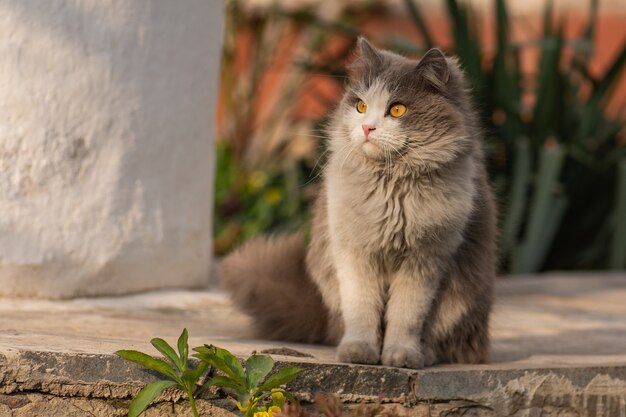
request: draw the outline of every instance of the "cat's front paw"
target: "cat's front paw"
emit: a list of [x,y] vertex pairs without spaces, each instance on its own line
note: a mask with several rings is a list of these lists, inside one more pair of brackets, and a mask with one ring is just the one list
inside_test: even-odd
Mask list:
[[424,357],[420,349],[414,346],[398,345],[384,346],[382,357],[382,364],[387,366],[418,369],[424,367]]
[[352,340],[354,341],[347,341],[343,342],[338,346],[337,355],[338,360],[342,362],[365,364],[376,364],[379,362],[380,356],[379,350],[371,344],[365,341]]

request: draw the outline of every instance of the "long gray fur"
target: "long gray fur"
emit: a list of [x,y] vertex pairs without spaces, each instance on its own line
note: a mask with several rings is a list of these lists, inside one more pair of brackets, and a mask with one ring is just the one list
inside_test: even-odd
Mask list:
[[[495,276],[496,211],[485,171],[481,147],[482,137],[471,103],[467,82],[456,60],[433,48],[418,62],[375,48],[363,38],[358,40],[358,57],[349,68],[350,83],[329,124],[330,156],[324,171],[322,188],[313,211],[312,238],[307,250],[299,236],[281,236],[253,239],[224,260],[220,273],[224,287],[231,291],[235,302],[252,316],[258,336],[273,339],[338,344],[337,356],[340,361],[417,368],[443,362],[480,363],[489,360],[489,322]],[[406,114],[396,119],[387,114],[389,107],[397,102],[407,106]],[[357,100],[365,100],[368,110],[361,115],[356,109]],[[364,122],[376,127],[368,137],[360,127]]]

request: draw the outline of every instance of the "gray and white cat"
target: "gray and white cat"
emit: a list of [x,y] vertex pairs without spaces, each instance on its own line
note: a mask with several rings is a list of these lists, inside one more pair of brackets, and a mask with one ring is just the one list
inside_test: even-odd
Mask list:
[[416,368],[443,362],[478,363],[489,360],[489,316],[492,304],[495,267],[496,212],[484,166],[477,117],[471,107],[467,82],[455,59],[445,57],[439,49],[430,49],[419,62],[375,48],[362,37],[358,42],[358,58],[349,68],[349,85],[328,126],[330,156],[324,172],[322,189],[315,205],[311,239],[307,249],[301,235],[255,238],[224,259],[220,277],[238,305],[253,318],[258,337],[315,343],[338,344],[337,355],[339,361]]

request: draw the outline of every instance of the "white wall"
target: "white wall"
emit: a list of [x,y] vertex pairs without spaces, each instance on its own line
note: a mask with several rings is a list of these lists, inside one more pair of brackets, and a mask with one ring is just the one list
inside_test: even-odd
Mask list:
[[212,249],[211,237],[214,118],[224,9],[221,0],[0,0],[0,294],[57,298],[101,294],[118,294],[163,287],[204,285],[208,280]]

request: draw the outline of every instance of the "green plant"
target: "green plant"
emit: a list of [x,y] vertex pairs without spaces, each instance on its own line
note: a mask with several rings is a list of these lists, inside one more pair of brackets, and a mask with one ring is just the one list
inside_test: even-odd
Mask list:
[[144,387],[130,405],[128,416],[133,417],[139,416],[150,404],[157,397],[166,389],[174,386],[187,394],[195,417],[199,417],[195,402],[194,391],[198,381],[208,368],[208,364],[202,361],[194,368],[190,368],[188,358],[188,332],[185,328],[177,341],[178,353],[163,339],[157,338],[152,339],[151,343],[168,361],[154,358],[144,353],[133,350],[120,350],[114,353],[125,359],[157,372],[169,378],[155,381]]
[[[245,369],[239,360],[227,350],[213,346],[204,346],[193,348],[194,356],[200,360],[196,366],[192,367],[189,360],[188,331],[184,329],[177,342],[178,353],[162,338],[152,338],[151,343],[167,360],[159,359],[135,350],[120,350],[114,353],[122,358],[140,365],[167,377],[153,382],[144,387],[130,404],[128,417],[138,417],[166,389],[172,387],[179,389],[186,394],[195,417],[199,416],[195,399],[210,387],[214,386],[231,390],[236,396],[240,410],[245,411],[246,417],[261,413],[256,417],[270,417],[282,407],[287,399],[296,404],[295,397],[280,386],[292,380],[300,374],[301,369],[292,367],[285,368],[269,376],[274,366],[272,358],[266,355],[253,355],[245,361]],[[200,381],[207,378],[210,366],[224,373],[214,376],[199,386]]]
[[[250,417],[258,413],[275,412],[279,411],[285,402],[285,397],[294,403],[296,402],[294,397],[280,386],[292,380],[300,374],[302,370],[294,367],[287,367],[267,377],[274,366],[274,362],[270,356],[254,354],[247,359],[243,366],[239,360],[228,351],[211,345],[206,345],[192,349],[197,352],[193,356],[221,371],[222,375],[215,376],[206,383],[207,386],[216,386],[230,390],[236,396],[239,409],[245,412],[245,417]],[[266,400],[270,400],[269,404],[265,404]]]

